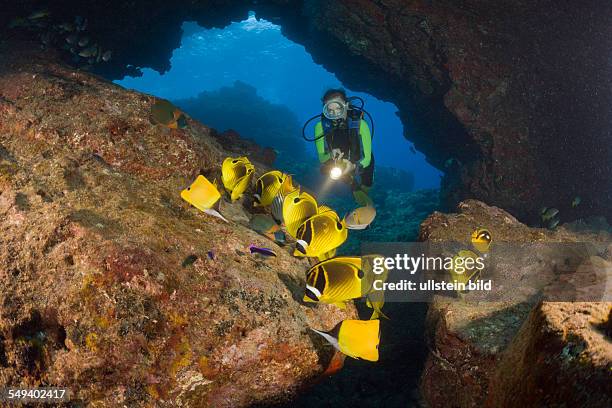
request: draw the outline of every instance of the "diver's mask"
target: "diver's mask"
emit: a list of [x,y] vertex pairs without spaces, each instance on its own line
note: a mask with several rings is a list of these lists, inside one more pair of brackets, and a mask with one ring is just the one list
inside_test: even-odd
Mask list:
[[348,106],[348,102],[339,97],[334,97],[336,98],[332,98],[325,103],[323,109],[323,113],[325,117],[333,121],[341,119],[345,119],[347,115]]

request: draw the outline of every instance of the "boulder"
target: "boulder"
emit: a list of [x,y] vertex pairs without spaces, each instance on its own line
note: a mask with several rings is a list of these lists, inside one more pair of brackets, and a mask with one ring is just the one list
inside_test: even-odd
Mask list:
[[423,222],[420,233],[420,239],[427,242],[465,241],[476,228],[485,226],[494,238],[490,257],[495,257],[494,246],[508,244],[541,244],[595,242],[605,249],[603,257],[594,256],[582,265],[595,267],[588,270],[607,271],[607,277],[597,284],[596,289],[607,289],[608,293],[599,292],[601,302],[549,302],[533,301],[523,294],[532,295],[528,291],[532,286],[519,283],[532,280],[529,259],[497,259],[496,272],[512,283],[508,288],[516,297],[500,297],[497,301],[483,300],[481,294],[469,292],[461,300],[439,295],[434,296],[428,312],[426,336],[429,354],[421,380],[421,391],[428,405],[433,407],[446,406],[450,394],[456,407],[474,407],[554,406],[561,405],[574,406],[607,407],[612,403],[612,346],[609,329],[612,306],[612,263],[610,257],[610,232],[605,230],[576,232],[563,225],[553,231],[527,227],[503,210],[474,200],[468,200],[461,203],[456,214],[434,213]]

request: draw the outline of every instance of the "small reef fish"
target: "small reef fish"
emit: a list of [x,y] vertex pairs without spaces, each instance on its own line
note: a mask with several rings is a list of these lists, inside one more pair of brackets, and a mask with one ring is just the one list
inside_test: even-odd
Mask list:
[[374,256],[370,255],[362,257],[337,257],[320,262],[309,269],[307,273],[307,283],[303,302],[319,302],[333,304],[343,309],[348,300],[367,297],[367,306],[373,309],[372,319],[382,316],[388,318],[381,312],[384,304],[384,292],[374,290],[374,280],[386,281],[388,274],[388,269],[381,274],[374,274],[371,265],[367,265]]
[[328,211],[323,213],[315,215],[305,220],[296,233],[296,248],[293,255],[300,257],[306,256],[309,257],[319,257],[343,244],[346,240],[348,236],[348,230],[344,221],[340,221],[332,213]]
[[151,114],[150,118],[152,123],[162,125],[172,129],[183,128],[186,126],[186,120],[184,114],[175,106],[169,101],[162,99],[157,99],[151,107]]
[[347,214],[344,219],[348,229],[357,230],[362,230],[368,227],[373,221],[376,216],[376,209],[372,206],[363,206],[365,207],[360,207]]
[[280,227],[270,215],[262,214],[256,214],[249,220],[249,227],[253,230],[263,235],[272,240],[277,240],[276,233],[280,231]]
[[547,208],[542,215],[542,219],[543,221],[547,221],[555,217],[559,212],[559,210],[555,208]]
[[285,177],[279,170],[272,170],[262,175],[256,182],[254,198],[254,207],[263,206],[268,206],[272,204],[274,198],[280,190]]
[[484,253],[488,252],[492,241],[492,237],[490,232],[485,228],[477,228],[471,235],[471,243],[479,252]]
[[[102,54],[102,61],[107,62],[111,60],[112,58],[112,52],[110,49]],[[179,124],[179,127],[185,127],[180,125],[182,124]],[[184,119],[184,115],[182,115],[183,120]],[[186,123],[185,124],[186,126]]]
[[256,253],[267,256],[272,256],[276,257],[277,256],[275,252],[271,249],[269,248],[259,247],[252,244],[247,248],[249,249],[251,254]]
[[558,225],[560,221],[560,219],[559,218],[555,218],[549,221],[548,228],[552,230],[556,228]]
[[71,45],[75,45],[78,40],[78,36],[74,34],[71,34],[65,38],[66,43],[70,44]]
[[223,161],[222,168],[222,181],[225,188],[230,194],[232,202],[238,200],[249,186],[254,171],[254,167],[246,157],[240,157],[236,158],[232,157],[228,157]]
[[192,184],[181,192],[181,197],[186,201],[203,212],[221,219],[226,222],[229,221],[219,213],[213,206],[218,203],[221,196],[216,186],[203,176],[200,174]]
[[323,337],[338,350],[348,356],[357,359],[361,359],[369,361],[378,361],[379,357],[379,353],[378,349],[380,340],[380,320],[369,320],[365,321],[357,320],[344,320],[336,325],[332,330],[328,332],[311,329]]
[[78,55],[84,58],[94,57],[97,55],[98,51],[98,46],[94,45],[81,50],[78,54]]
[[50,12],[49,11],[45,9],[41,9],[34,12],[28,16],[28,20],[35,20],[44,18],[49,16],[50,14]]
[[274,232],[274,240],[277,244],[282,245],[286,244],[286,242],[287,242],[285,233],[283,231],[279,230],[279,231]]
[[73,32],[75,29],[74,25],[73,25],[70,23],[63,23],[57,26],[57,27],[60,31],[67,32]]
[[317,214],[318,210],[318,206],[315,198],[306,192],[300,192],[299,190],[295,190],[287,195],[283,201],[283,220],[287,231],[291,236],[296,237],[297,230],[307,219]]
[[299,195],[299,189],[293,185],[292,175],[287,175],[284,180],[278,192],[274,198],[271,207],[271,212],[274,219],[279,223],[284,223],[283,218],[283,208],[285,197],[292,192],[298,190]]
[[319,302],[333,304],[343,309],[347,306],[345,303],[349,300],[363,297],[370,289],[364,281],[365,274],[362,268],[362,262],[360,257],[338,257],[330,260],[323,261],[311,267],[307,274],[307,282],[305,292],[303,299],[304,302]]
[[581,197],[577,196],[572,200],[571,206],[573,207],[571,208],[576,208],[581,202]]
[[85,36],[86,37],[82,37],[78,42],[78,45],[81,47],[85,47],[89,42],[89,37]]

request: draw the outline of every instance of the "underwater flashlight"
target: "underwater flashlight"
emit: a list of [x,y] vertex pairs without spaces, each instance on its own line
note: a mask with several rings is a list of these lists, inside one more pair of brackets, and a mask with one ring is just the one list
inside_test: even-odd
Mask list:
[[342,175],[342,170],[340,167],[336,166],[335,166],[331,169],[330,174],[330,178],[333,180],[338,180]]

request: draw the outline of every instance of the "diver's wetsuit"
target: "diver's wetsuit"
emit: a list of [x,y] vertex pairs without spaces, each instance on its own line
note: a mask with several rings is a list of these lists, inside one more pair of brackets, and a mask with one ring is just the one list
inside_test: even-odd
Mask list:
[[363,186],[367,188],[371,187],[373,182],[374,162],[374,158],[371,147],[371,135],[369,127],[366,121],[361,119],[359,125],[359,132],[355,129],[349,129],[346,120],[344,120],[336,126],[331,127],[324,137],[319,137],[324,134],[323,122],[318,122],[315,127],[316,146],[319,159],[321,163],[327,163],[331,158],[330,152],[334,149],[340,149],[344,154],[344,158],[356,164],[359,163],[362,168],[360,172],[361,184],[353,183],[352,189],[356,190]]

